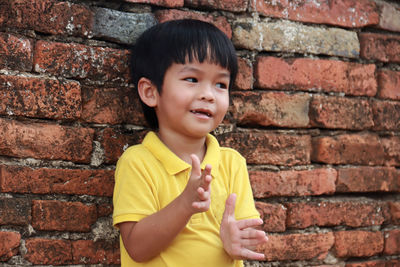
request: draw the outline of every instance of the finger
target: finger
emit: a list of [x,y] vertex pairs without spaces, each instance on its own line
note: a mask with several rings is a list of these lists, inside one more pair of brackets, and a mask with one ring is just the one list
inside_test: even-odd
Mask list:
[[198,196],[201,201],[205,201],[209,199],[210,197],[210,193],[209,191],[205,191],[202,187],[199,187],[197,191],[198,192]]
[[201,186],[206,190],[208,190],[210,184],[212,179],[211,173],[211,169],[212,169],[211,165],[207,164],[205,167],[204,171],[202,173],[202,184]]
[[265,255],[262,253],[258,253],[248,249],[243,249],[241,255],[244,258],[252,260],[265,260]]
[[198,157],[194,154],[191,154],[190,157],[192,161],[192,174],[196,175],[196,177],[200,177],[201,175],[200,161]]
[[225,204],[225,209],[223,215],[223,219],[227,219],[229,216],[233,216],[234,217],[235,208],[236,198],[236,194],[233,193],[228,196],[228,197]]
[[247,230],[244,230],[240,231],[240,235],[242,239],[256,239],[262,241],[264,241],[266,238],[267,240],[265,232],[263,231],[251,229]]
[[239,220],[237,225],[239,229],[244,229],[252,227],[255,227],[260,225],[263,224],[263,220],[258,218],[256,219],[249,219]]

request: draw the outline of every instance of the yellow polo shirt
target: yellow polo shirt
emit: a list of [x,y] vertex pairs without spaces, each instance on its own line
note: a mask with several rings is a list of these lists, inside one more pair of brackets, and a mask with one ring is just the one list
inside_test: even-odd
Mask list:
[[[208,211],[193,215],[187,225],[176,237],[169,246],[156,257],[146,263],[137,263],[130,258],[120,237],[121,261],[121,266],[144,266],[161,267],[165,266],[178,267],[182,266],[203,267],[243,266],[242,262],[231,259],[224,249],[219,234],[220,225],[225,207],[225,201],[230,193],[237,193],[235,215],[237,219],[259,218],[259,214],[255,208],[253,197],[249,181],[245,159],[235,150],[228,148],[220,147],[215,137],[208,135],[206,139],[207,152],[201,165],[202,170],[209,163],[212,167],[211,174],[213,178],[211,185],[211,205]],[[126,150],[118,161],[115,176],[115,183],[113,199],[114,210],[113,215],[113,225],[128,221],[138,221],[164,208],[184,190],[191,173],[191,166],[178,157],[164,145],[154,132],[149,132],[141,144],[130,147]],[[157,235],[148,237],[157,240]]]

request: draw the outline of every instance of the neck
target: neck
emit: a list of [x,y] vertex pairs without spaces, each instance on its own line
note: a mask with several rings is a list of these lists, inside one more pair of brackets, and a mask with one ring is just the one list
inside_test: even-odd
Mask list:
[[201,163],[203,161],[206,151],[206,145],[205,143],[206,137],[196,138],[190,138],[181,135],[177,136],[176,134],[163,131],[158,131],[157,134],[161,141],[174,153],[180,158],[189,164],[192,164],[190,156],[191,154],[195,154],[199,158]]

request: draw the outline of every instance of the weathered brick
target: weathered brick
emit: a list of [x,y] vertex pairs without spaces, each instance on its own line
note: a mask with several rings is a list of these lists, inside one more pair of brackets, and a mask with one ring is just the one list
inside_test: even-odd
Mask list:
[[104,241],[99,241],[95,242],[91,240],[80,240],[72,242],[73,264],[120,264],[119,242],[117,241],[112,243]]
[[400,7],[392,4],[391,3],[379,2],[380,12],[380,17],[378,26],[379,28],[387,30],[397,32],[395,31],[400,32]]
[[263,226],[263,230],[267,232],[284,232],[286,229],[285,225],[286,221],[286,208],[281,204],[273,204],[260,202],[256,202],[256,207],[260,214],[260,215],[264,222]]
[[214,16],[209,14],[191,11],[173,10],[160,10],[155,12],[155,16],[157,20],[161,23],[166,21],[180,19],[185,19],[187,18],[200,20],[208,22],[215,25],[217,27],[229,37],[227,38],[232,38],[232,30],[230,25],[225,17],[221,16]]
[[400,172],[392,167],[353,167],[349,168],[338,168],[338,177],[336,187],[336,192],[398,192],[400,189]]
[[0,231],[0,261],[6,261],[18,253],[18,249],[20,245],[21,236],[20,233],[14,232],[8,232]]
[[385,165],[390,166],[400,166],[400,136],[391,136],[389,137],[385,137],[381,138],[381,142],[385,153],[384,161],[385,159]]
[[387,99],[400,100],[400,72],[392,71],[387,69],[383,69],[378,71],[378,83],[379,87],[378,94],[377,94],[379,98]]
[[360,45],[360,56],[365,59],[374,60],[378,60],[384,62],[389,62],[400,63],[400,36],[394,35],[387,35],[376,33],[359,33]]
[[129,82],[129,68],[128,66],[129,54],[128,50],[124,50],[109,48],[97,47],[93,47],[75,43],[65,43],[42,41],[38,41],[35,46],[34,65],[34,69],[36,72],[56,75],[60,75],[67,78],[85,79],[93,81],[108,82]]
[[248,90],[253,88],[253,67],[251,62],[247,59],[240,57],[238,57],[238,73],[235,81],[234,88],[242,90]]
[[115,163],[122,154],[125,149],[132,145],[139,144],[142,140],[147,132],[147,130],[143,130],[137,131],[132,134],[126,134],[117,130],[111,128],[107,128],[99,134],[101,144],[104,150],[104,162],[108,164]]
[[371,100],[370,103],[372,109],[374,120],[374,125],[373,129],[378,131],[383,130],[393,130],[397,131],[400,130],[400,102],[391,101],[387,101]]
[[71,241],[65,240],[50,239],[38,238],[26,239],[25,245],[28,252],[24,256],[24,258],[33,264],[48,265],[60,265],[67,264],[71,263],[73,259]]
[[7,27],[13,27],[25,29],[31,29],[39,32],[51,34],[65,34],[85,37],[90,36],[93,25],[93,15],[90,9],[83,5],[77,4],[73,4],[69,2],[62,2],[54,0],[9,0],[5,7],[8,17],[5,23]]
[[334,243],[334,234],[329,232],[330,233],[306,234],[298,234],[276,235],[268,235],[269,241],[258,247],[258,250],[263,251],[267,261],[286,260],[304,260],[317,258],[317,259],[321,260],[325,259],[330,249]]
[[395,230],[385,231],[384,233],[385,239],[384,254],[389,255],[395,255],[400,254],[400,230],[396,229]]
[[312,149],[311,160],[314,162],[322,162],[332,164],[350,164],[373,165],[383,165],[385,153],[383,146],[378,136],[373,134],[341,134],[343,135],[312,137]]
[[80,117],[81,113],[81,91],[79,83],[74,81],[62,81],[54,79],[18,76],[12,75],[0,75],[0,100],[0,114],[43,118],[62,119],[75,119]]
[[370,261],[366,261],[351,263],[346,263],[345,267],[398,267],[400,263],[400,261],[398,260],[372,260]]
[[82,95],[83,108],[82,113],[82,119],[87,122],[106,124],[118,124],[127,123],[137,125],[146,125],[140,103],[136,93],[132,90],[136,90],[128,87],[108,88],[94,88],[84,87],[82,90],[83,94]]
[[28,157],[56,160],[58,159],[86,163],[90,162],[90,157],[92,149],[92,143],[94,131],[88,128],[64,126],[42,123],[26,123],[10,120],[0,118],[0,154],[3,155],[23,158]]
[[105,217],[111,215],[113,212],[113,208],[112,204],[98,204],[97,207],[97,217]]
[[[124,44],[131,44],[135,43],[138,37],[148,28],[156,24],[156,21],[152,13],[135,13],[123,12],[115,10],[103,8],[95,8],[93,34],[96,38],[100,38]],[[167,0],[164,2],[177,2],[176,0],[171,1]]]
[[20,71],[31,71],[33,65],[33,61],[32,44],[31,40],[26,38],[14,35],[4,33],[0,33],[0,68],[15,70]]
[[253,50],[265,51],[306,53],[317,54],[321,54],[354,58],[358,57],[359,53],[359,42],[356,33],[342,29],[336,28],[324,28],[302,25],[297,23],[284,20],[274,21],[270,21],[266,19],[256,23],[253,19],[237,19],[233,25],[233,42],[238,47]]
[[231,95],[233,105],[230,107],[236,120],[239,125],[256,125],[267,126],[290,127],[305,127],[309,125],[308,111],[310,96],[307,94],[289,94],[282,92],[255,92],[248,91],[244,92],[233,92]]
[[281,134],[266,132],[251,132],[247,133],[228,133],[217,136],[222,146],[232,147],[237,150],[246,158],[248,163],[255,164],[267,164],[293,166],[294,165],[305,165],[310,163],[311,143],[311,138],[307,135],[301,135]]
[[254,196],[257,198],[263,198],[277,196],[305,196],[312,195],[333,194],[335,191],[335,183],[337,174],[336,170],[331,168],[324,169],[307,170],[300,170],[298,171],[294,170],[274,172],[266,171],[250,171],[249,174]]
[[327,128],[357,130],[368,129],[374,126],[373,114],[369,103],[367,100],[334,96],[329,96],[314,95],[310,103],[310,113],[309,111],[310,121],[312,126]]
[[[0,198],[0,225],[25,225],[29,224],[31,216],[31,210],[30,201],[25,198]],[[0,179],[2,179],[2,175],[1,174]]]
[[235,12],[239,12],[246,11],[248,4],[248,2],[244,0],[231,0],[227,1],[209,0],[184,0],[185,6],[189,6],[199,8],[208,8],[221,10],[225,10]]
[[142,3],[155,5],[159,6],[170,7],[182,7],[184,4],[184,0],[124,0],[124,1],[132,3]]
[[[390,222],[393,224],[400,225],[400,201],[395,202],[389,201],[391,202],[388,202],[389,213],[390,218]],[[400,180],[400,174],[399,177],[399,182]]]
[[114,170],[91,170],[69,169],[53,169],[45,168],[33,169],[28,167],[4,165],[0,165],[0,188],[1,192],[25,193],[42,194],[50,194],[54,193],[59,194],[64,194],[106,196],[112,196],[114,181]]
[[348,257],[368,257],[376,255],[382,252],[384,245],[384,240],[382,232],[358,231],[339,231],[334,233],[335,237],[335,242],[334,247],[336,256],[341,258]]
[[362,64],[333,60],[322,60],[303,58],[279,58],[267,56],[261,56],[257,58],[255,70],[256,86],[267,89],[290,90],[301,90],[345,93],[346,95],[375,96],[377,89],[377,82],[375,76],[375,70],[376,68],[374,64]]
[[33,200],[32,215],[32,225],[36,230],[62,231],[89,232],[91,225],[97,220],[97,211],[95,205],[86,205],[80,202],[65,202],[53,200]]
[[336,226],[343,225],[353,227],[361,227],[377,225],[381,225],[384,221],[382,206],[378,203],[372,202],[361,203],[357,202],[333,202],[321,201],[323,202],[291,203],[286,204],[287,210],[287,227],[292,228],[306,228],[312,226]]
[[324,1],[312,2],[314,1],[296,1],[284,0],[272,1],[256,0],[254,1],[250,1],[251,9],[264,15],[309,23],[328,24],[352,28],[378,24],[379,20],[379,15],[377,6],[374,1],[366,0],[359,1],[355,0],[342,0],[330,2]]

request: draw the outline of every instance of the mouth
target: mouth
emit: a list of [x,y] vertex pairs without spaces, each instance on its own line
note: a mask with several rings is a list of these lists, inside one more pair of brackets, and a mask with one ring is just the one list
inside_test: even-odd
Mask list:
[[190,110],[190,112],[194,114],[199,115],[210,117],[212,117],[212,115],[211,111],[210,111],[206,109],[193,109],[195,110]]

